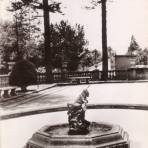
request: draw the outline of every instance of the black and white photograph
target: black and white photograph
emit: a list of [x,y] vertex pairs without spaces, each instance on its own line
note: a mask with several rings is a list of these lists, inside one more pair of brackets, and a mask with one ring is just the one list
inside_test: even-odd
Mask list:
[[148,0],[0,0],[0,148],[148,148],[148,67]]

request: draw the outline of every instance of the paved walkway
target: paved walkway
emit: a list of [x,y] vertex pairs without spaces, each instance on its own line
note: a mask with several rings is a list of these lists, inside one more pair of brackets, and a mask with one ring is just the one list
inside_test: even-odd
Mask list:
[[[56,86],[58,84],[53,83],[55,84],[50,84],[34,85],[28,86],[27,89],[28,91],[24,93],[19,92],[19,90],[20,92],[20,88],[17,89],[17,90],[19,93],[18,94],[17,96],[6,98],[4,101],[0,102],[0,114],[2,117],[3,113],[6,114],[13,113],[13,109],[15,108],[11,107],[12,104],[15,105],[17,104],[20,105],[17,103],[24,100],[25,102],[25,98],[30,98],[36,95],[36,96],[43,93],[43,92],[47,91],[52,88]],[[18,111],[16,112],[20,112],[23,111],[18,108],[16,108],[14,109]],[[27,105],[26,108],[27,109],[23,108],[23,109],[28,110]]]

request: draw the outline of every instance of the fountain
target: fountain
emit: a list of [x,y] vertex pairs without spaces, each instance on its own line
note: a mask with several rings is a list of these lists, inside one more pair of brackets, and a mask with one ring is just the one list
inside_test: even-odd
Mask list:
[[26,147],[27,148],[80,148],[129,148],[130,146],[129,142],[128,135],[119,125],[113,125],[106,123],[88,122],[90,121],[85,120],[85,112],[87,108],[87,104],[88,102],[87,97],[89,96],[89,92],[85,88],[75,102],[71,104],[67,104],[68,110],[68,123],[49,126],[45,126],[35,133],[33,135],[31,139],[27,142]]

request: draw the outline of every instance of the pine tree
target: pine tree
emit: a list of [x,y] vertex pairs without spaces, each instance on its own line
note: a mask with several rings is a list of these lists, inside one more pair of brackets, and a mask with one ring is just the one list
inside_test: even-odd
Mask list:
[[126,54],[133,55],[137,53],[135,52],[139,52],[137,51],[141,48],[140,47],[137,42],[133,34],[131,37],[130,46],[128,48],[128,53]]
[[37,15],[37,12],[32,9],[31,6],[27,6],[25,5],[21,2],[12,2],[11,4],[11,8],[8,10],[11,11],[13,14],[14,18],[13,22],[13,26],[12,26],[14,30],[16,38],[15,47],[15,51],[17,56],[17,60],[21,59],[25,56],[27,56],[27,58],[33,49],[33,48],[37,48],[34,45],[36,44],[33,42],[37,41],[38,34],[40,30],[38,27],[36,27],[35,23],[39,23],[34,16],[35,15]]
[[74,25],[76,26],[72,26],[66,21],[62,21],[58,24],[51,24],[50,27],[50,32],[51,38],[50,42],[52,49],[53,52],[52,53],[53,60],[52,62],[54,67],[58,68],[62,68],[62,63],[66,61],[67,63],[68,61],[68,67],[67,67],[69,71],[73,71],[76,70],[80,60],[79,55],[84,49],[84,48],[87,43],[87,42],[84,37],[85,36],[84,32],[84,28],[78,24]]

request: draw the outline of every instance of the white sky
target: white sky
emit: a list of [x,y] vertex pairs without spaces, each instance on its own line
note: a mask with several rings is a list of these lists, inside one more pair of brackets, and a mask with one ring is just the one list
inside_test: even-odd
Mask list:
[[[137,41],[142,48],[148,47],[148,0],[113,0],[113,2],[110,2],[110,0],[108,0],[107,7],[107,18],[108,46],[111,46],[115,51],[116,49],[117,54],[125,53],[127,50],[130,41],[131,35],[134,35]],[[66,14],[63,16],[59,14],[51,14],[51,22],[58,22],[63,19],[68,20],[72,24],[78,23],[85,26],[84,27],[87,40],[88,38],[89,44],[89,49],[93,49],[95,48],[101,50],[102,45],[101,44],[101,6],[97,6],[95,10],[86,10],[84,7],[89,0],[61,0],[63,4],[67,8],[63,8],[63,12]],[[7,13],[5,9],[9,2],[9,0],[0,0],[0,19],[10,19],[10,14]]]

